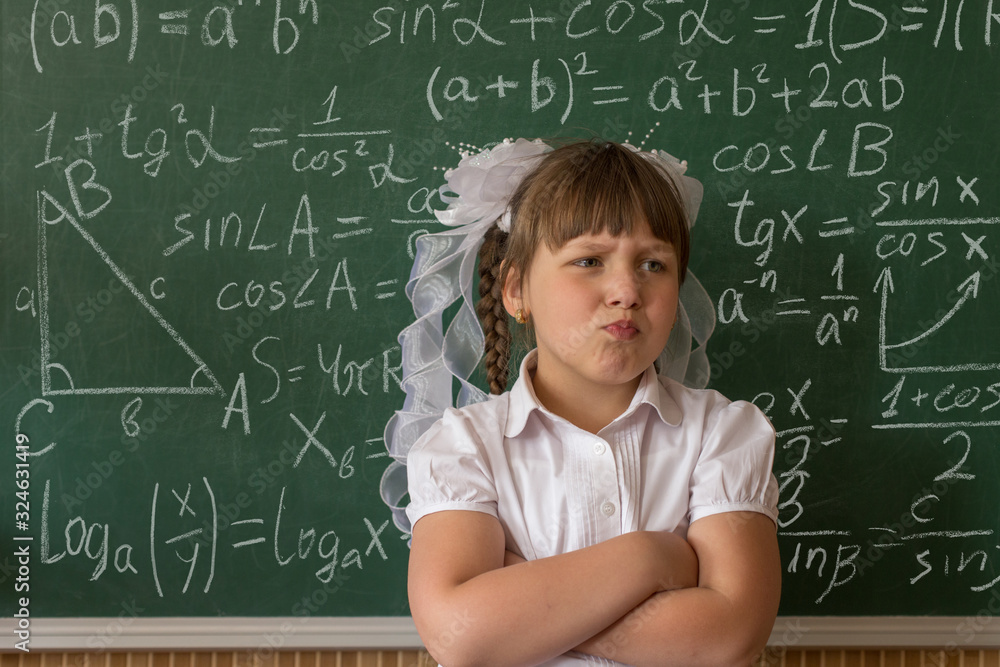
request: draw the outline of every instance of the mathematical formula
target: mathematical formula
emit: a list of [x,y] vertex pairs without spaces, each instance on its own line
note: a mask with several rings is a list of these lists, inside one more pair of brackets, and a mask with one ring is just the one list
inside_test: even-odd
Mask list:
[[[312,586],[406,568],[379,481],[391,460],[381,436],[386,421],[402,404],[400,330],[413,317],[406,291],[417,238],[439,230],[440,186],[464,149],[518,136],[557,137],[591,132],[676,154],[705,185],[705,199],[693,235],[692,270],[712,296],[717,327],[707,349],[711,386],[755,402],[775,424],[784,591],[796,614],[843,613],[871,581],[914,595],[957,590],[973,609],[1000,584],[1000,525],[977,507],[993,507],[994,436],[1000,426],[1000,348],[994,345],[998,294],[995,94],[980,81],[994,81],[1000,11],[995,1],[878,3],[820,0],[777,8],[742,0],[580,0],[506,4],[490,0],[326,4],[308,0],[208,0],[155,6],[143,0],[36,0],[5,9],[5,145],[11,153],[0,242],[6,266],[7,391],[0,398],[11,430],[31,434],[32,508],[39,511],[36,578],[74,571],[74,595],[136,585],[152,598],[209,600],[247,572],[268,579],[306,570]],[[367,583],[337,593],[350,606]]]

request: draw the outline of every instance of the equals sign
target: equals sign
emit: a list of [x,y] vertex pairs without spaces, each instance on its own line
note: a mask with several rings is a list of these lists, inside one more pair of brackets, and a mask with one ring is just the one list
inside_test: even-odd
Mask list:
[[[763,22],[766,21],[778,21],[786,19],[785,15],[776,15],[772,16],[754,16],[754,20]],[[777,28],[771,27],[765,28],[756,28],[753,32],[760,34],[769,34],[775,32]]]
[[[615,85],[611,86],[596,86],[591,89],[596,92],[615,94],[619,91],[623,89],[623,85]],[[624,97],[613,97],[601,100],[596,100],[592,103],[595,105],[611,104],[629,101],[630,97],[626,96]]]
[[822,224],[825,225],[847,224],[847,226],[837,229],[820,230],[818,235],[822,238],[854,234],[854,227],[849,224],[847,216],[822,222]]
[[255,135],[259,134],[267,136],[260,139],[254,138],[252,144],[253,148],[263,148],[286,144],[288,143],[288,139],[277,139],[273,137],[281,132],[281,128],[252,128],[250,131],[251,135]]
[[[783,310],[775,313],[775,314],[780,316],[787,315],[798,315],[800,314],[807,315],[811,314],[809,310],[800,308],[796,309]],[[798,298],[796,299],[790,299],[778,301],[777,305],[783,306],[805,302],[805,298]]]
[[[913,14],[926,14],[929,10],[925,7],[902,7],[903,11]],[[918,23],[907,24],[899,26],[901,31],[912,31],[919,30],[923,25],[922,21]]]
[[[828,420],[830,424],[835,424],[839,426],[847,423],[849,419],[845,418],[839,418],[837,419],[832,419]],[[829,440],[821,441],[822,446],[828,446],[836,443],[841,441],[843,439],[840,437],[836,437]]]
[[[330,238],[334,240],[356,236],[370,234],[375,230],[371,227],[353,229],[351,231],[336,233],[332,234]],[[356,225],[367,218],[364,216],[355,216],[351,217],[336,217],[337,223],[352,225]]]
[[384,447],[384,438],[378,437],[380,438],[373,438],[365,440],[365,444],[368,445],[375,443],[383,443],[382,449],[377,450],[373,453],[366,455],[366,459],[370,459],[388,457],[389,453]]
[[[389,292],[380,292],[376,294],[376,299],[385,299],[393,297],[397,293],[394,291]],[[375,285],[379,288],[382,288],[397,284],[398,280],[394,279],[380,282]]]
[[[294,373],[298,373],[306,367],[304,366],[299,366],[288,369],[289,374]],[[301,376],[297,375],[293,377],[290,375],[287,381],[291,383],[301,380]]]
[[188,27],[182,23],[188,18],[189,10],[177,10],[160,13],[158,17],[161,21],[167,22],[180,20],[182,24],[170,24],[166,23],[161,26],[161,33],[166,34],[171,34],[188,35]]
[[[243,547],[265,542],[266,538],[262,537],[246,540],[235,543],[232,545],[235,550]],[[230,525],[235,526],[245,524],[263,524],[263,519],[248,519],[235,521]]]

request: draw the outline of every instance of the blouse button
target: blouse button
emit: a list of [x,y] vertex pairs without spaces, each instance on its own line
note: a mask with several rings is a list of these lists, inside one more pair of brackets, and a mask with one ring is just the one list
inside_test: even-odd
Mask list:
[[603,443],[599,442],[594,444],[593,450],[595,454],[599,456],[603,454],[605,450],[605,446]]
[[601,505],[601,510],[603,514],[609,517],[615,513],[615,505],[610,502],[606,502]]

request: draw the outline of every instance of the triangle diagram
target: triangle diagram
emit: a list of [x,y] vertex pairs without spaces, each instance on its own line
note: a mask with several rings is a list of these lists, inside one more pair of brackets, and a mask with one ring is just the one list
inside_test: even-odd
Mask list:
[[142,292],[73,214],[46,191],[36,192],[38,216],[38,295],[41,335],[41,395],[145,394],[223,394],[222,387],[207,365],[156,308],[151,298]]

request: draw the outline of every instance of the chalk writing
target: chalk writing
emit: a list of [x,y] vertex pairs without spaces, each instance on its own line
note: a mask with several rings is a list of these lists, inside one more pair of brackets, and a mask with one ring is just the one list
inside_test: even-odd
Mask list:
[[690,269],[713,299],[716,326],[702,368],[713,389],[760,406],[775,425],[779,539],[784,573],[783,614],[972,614],[1000,587],[994,472],[1000,467],[1000,346],[996,345],[998,290],[997,95],[987,83],[996,79],[1000,4],[938,0],[889,4],[828,0],[768,7],[745,0],[569,0],[559,3],[502,3],[495,0],[323,4],[312,0],[223,0],[158,4],[142,0],[36,0],[4,4],[4,173],[0,237],[5,290],[0,404],[6,428],[29,435],[39,561],[32,581],[35,616],[118,614],[125,589],[149,615],[286,615],[293,608],[331,615],[405,615],[406,528],[379,481],[393,458],[386,449],[383,426],[404,401],[399,331],[412,320],[410,270],[420,236],[440,231],[443,175],[459,160],[455,147],[486,146],[507,137],[599,135],[677,154],[706,188],[691,240]]

